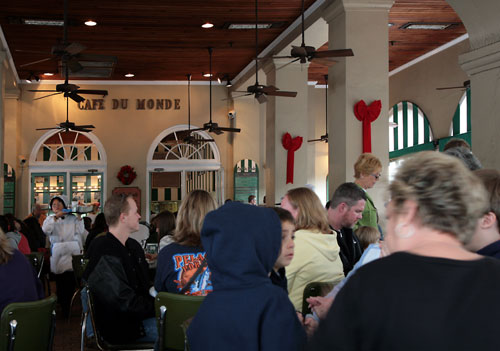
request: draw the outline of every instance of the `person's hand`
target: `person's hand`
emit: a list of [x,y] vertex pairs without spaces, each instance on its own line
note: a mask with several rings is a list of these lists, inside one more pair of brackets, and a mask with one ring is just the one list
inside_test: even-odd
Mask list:
[[314,333],[318,327],[319,325],[318,321],[311,317],[306,317],[305,321],[304,322],[304,328],[308,337],[311,337]]
[[315,297],[311,297],[306,300],[309,304],[309,306],[317,315],[320,319],[324,319],[325,318],[327,313],[330,308],[334,298],[332,297],[324,297],[319,296]]
[[157,259],[158,254],[145,253],[146,260],[147,259],[152,261]]
[[55,214],[55,218],[60,218],[64,216],[65,214],[62,210],[60,211],[56,211]]

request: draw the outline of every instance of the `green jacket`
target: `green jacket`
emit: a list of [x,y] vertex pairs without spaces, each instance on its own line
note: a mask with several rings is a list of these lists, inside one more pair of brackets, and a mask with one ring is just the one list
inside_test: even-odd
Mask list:
[[356,223],[354,229],[356,230],[358,227],[363,226],[370,226],[378,229],[378,215],[377,210],[372,200],[366,191],[365,192],[367,199],[364,210],[362,214],[362,218]]

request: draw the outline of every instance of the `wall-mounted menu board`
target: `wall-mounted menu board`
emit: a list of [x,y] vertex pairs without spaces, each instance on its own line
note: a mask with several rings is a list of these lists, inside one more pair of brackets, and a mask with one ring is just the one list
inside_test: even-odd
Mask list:
[[259,183],[259,174],[258,165],[253,161],[249,159],[243,159],[236,164],[234,168],[234,201],[240,201],[246,203],[248,202],[248,197],[251,195],[255,195],[258,203],[259,195],[258,196]]

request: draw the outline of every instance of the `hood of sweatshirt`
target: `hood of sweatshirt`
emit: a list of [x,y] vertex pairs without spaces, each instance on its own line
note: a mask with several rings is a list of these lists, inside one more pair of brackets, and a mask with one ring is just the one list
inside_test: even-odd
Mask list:
[[202,244],[206,251],[207,262],[211,273],[211,278],[214,290],[230,289],[235,288],[241,289],[271,283],[268,275],[275,263],[281,247],[281,223],[277,215],[272,209],[234,202],[229,202],[218,209],[207,214],[205,218],[201,234]]

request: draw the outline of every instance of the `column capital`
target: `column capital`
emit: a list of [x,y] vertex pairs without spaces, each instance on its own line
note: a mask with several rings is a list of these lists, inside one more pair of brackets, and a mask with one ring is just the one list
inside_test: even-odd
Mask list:
[[322,16],[327,23],[334,21],[337,17],[346,12],[355,11],[384,11],[388,12],[392,6],[395,0],[336,0],[330,5],[325,9]]
[[500,66],[500,41],[495,43],[491,44],[469,52],[463,54],[459,56],[459,63],[461,67],[467,74],[471,76],[487,71],[499,68]]

